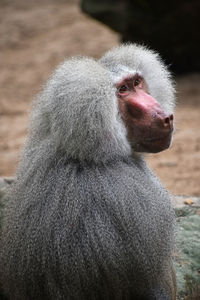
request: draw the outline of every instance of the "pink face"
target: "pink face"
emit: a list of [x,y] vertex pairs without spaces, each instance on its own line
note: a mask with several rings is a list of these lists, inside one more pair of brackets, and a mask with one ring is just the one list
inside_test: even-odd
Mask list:
[[149,152],[154,153],[162,151],[166,149],[170,146],[173,129],[173,114],[166,114],[160,105],[152,96],[148,94],[146,85],[143,78],[137,74],[136,74],[122,79],[117,85],[117,95],[119,103],[119,109],[122,115],[122,118],[127,128],[128,134],[128,138],[131,144],[134,151],[141,152]]

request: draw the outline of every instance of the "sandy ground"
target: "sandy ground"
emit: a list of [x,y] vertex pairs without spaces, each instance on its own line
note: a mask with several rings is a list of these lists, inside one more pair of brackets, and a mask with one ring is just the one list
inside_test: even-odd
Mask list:
[[[71,56],[78,54],[92,56],[98,58],[107,50],[119,43],[119,37],[106,27],[82,14],[78,7],[77,1],[45,0],[41,1],[37,0],[2,0],[0,4],[0,128],[0,176],[12,176],[15,171],[19,157],[20,149],[26,137],[28,122],[28,116],[32,100],[58,63]],[[178,104],[176,112],[176,130],[172,147],[168,150],[158,154],[149,156],[148,161],[168,189],[173,193],[191,195],[200,195],[200,99],[200,74],[189,74],[189,75],[177,78],[177,91]]]

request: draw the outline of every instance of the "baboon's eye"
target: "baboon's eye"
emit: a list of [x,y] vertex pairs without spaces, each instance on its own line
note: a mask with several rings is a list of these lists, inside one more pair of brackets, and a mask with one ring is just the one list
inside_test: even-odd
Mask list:
[[141,78],[137,77],[134,81],[134,87],[139,86],[139,85],[141,82],[142,81]]
[[119,87],[118,91],[119,93],[123,93],[127,91],[128,91],[128,87],[125,85],[121,85],[123,86]]

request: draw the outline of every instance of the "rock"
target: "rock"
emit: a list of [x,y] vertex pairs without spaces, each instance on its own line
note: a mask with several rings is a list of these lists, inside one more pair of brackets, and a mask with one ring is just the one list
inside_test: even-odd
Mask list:
[[200,197],[174,196],[173,203],[175,210],[177,222],[177,242],[175,258],[175,266],[177,278],[178,294],[178,299],[185,299],[186,295],[190,299],[200,299],[199,288],[200,290]]
[[10,177],[11,178],[0,178],[0,227],[1,229],[2,215],[2,210],[5,199],[5,197],[8,192],[9,188],[10,188],[12,183],[14,182],[14,178]]

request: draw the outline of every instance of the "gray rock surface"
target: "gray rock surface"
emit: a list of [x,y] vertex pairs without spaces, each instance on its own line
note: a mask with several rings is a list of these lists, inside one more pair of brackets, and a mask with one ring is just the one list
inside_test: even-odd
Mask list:
[[[185,299],[186,294],[190,299],[200,299],[200,197],[174,196],[173,202],[175,210],[177,223],[177,241],[175,257],[175,266],[177,278],[178,292],[178,299]],[[193,296],[191,295],[196,294]]]

